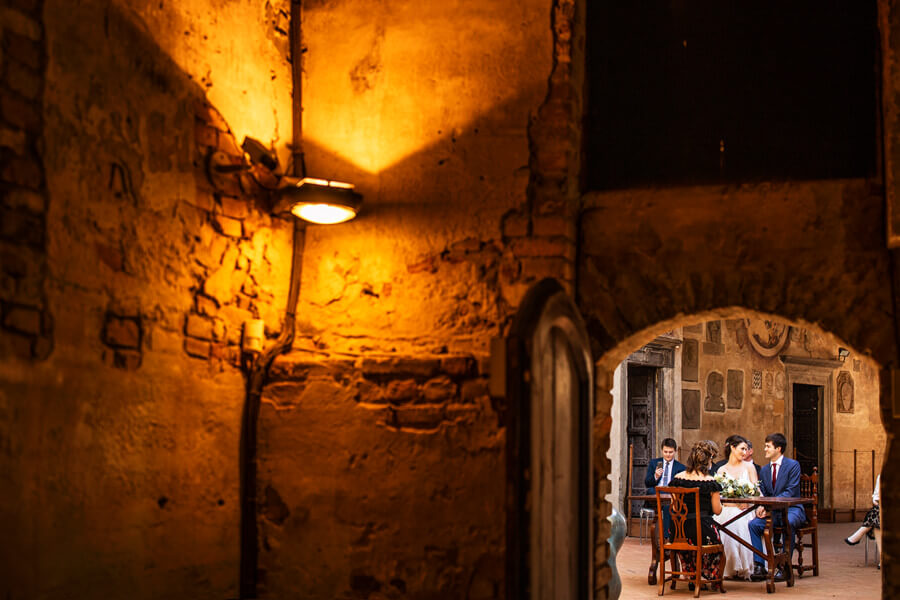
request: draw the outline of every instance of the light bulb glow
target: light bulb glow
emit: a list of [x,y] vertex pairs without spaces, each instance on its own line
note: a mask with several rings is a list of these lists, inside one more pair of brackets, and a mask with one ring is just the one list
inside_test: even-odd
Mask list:
[[291,208],[291,212],[297,217],[312,223],[319,224],[335,224],[344,222],[356,217],[356,211],[349,207],[323,203],[297,203]]

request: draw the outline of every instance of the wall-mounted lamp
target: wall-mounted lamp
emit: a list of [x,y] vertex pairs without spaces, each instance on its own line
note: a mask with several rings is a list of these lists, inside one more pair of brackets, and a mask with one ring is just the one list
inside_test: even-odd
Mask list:
[[847,348],[839,347],[838,352],[838,357],[841,362],[844,362],[848,356],[849,356],[850,352]]
[[309,222],[319,224],[335,224],[347,221],[355,217],[361,207],[362,196],[355,192],[352,184],[305,177],[299,180],[285,177],[275,195],[275,204],[272,211],[278,214],[289,211],[297,217]]
[[[207,177],[217,190],[226,189],[226,178],[248,171],[259,186],[272,193],[273,199],[272,213],[279,214],[289,212],[300,219],[317,224],[337,224],[353,219],[359,211],[362,203],[362,196],[354,191],[353,184],[307,177],[292,177],[275,173],[278,166],[277,155],[254,138],[246,137],[242,145],[244,156],[243,161],[237,162],[222,152],[213,152],[207,158]],[[267,186],[257,178],[252,169],[256,165],[263,167],[268,176],[273,177],[278,184],[274,187]]]

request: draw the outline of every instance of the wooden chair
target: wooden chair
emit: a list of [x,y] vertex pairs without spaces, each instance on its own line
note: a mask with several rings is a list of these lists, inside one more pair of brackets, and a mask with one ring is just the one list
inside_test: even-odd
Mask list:
[[[804,506],[806,517],[806,524],[795,530],[797,541],[796,545],[797,553],[797,563],[792,565],[800,577],[807,571],[813,571],[813,576],[819,576],[818,531],[817,527],[818,477],[817,467],[813,467],[813,473],[809,475],[801,475],[800,493],[804,497],[813,498],[813,502]],[[812,548],[812,566],[803,566],[803,554],[804,548]]]
[[[659,560],[660,576],[658,586],[658,595],[663,596],[666,582],[671,581],[674,590],[678,581],[684,581],[693,584],[695,597],[699,597],[702,584],[716,584],[720,592],[724,593],[723,575],[725,566],[725,556],[723,544],[702,545],[701,518],[695,518],[697,544],[692,543],[685,534],[685,523],[689,513],[688,507],[692,502],[694,507],[693,514],[699,515],[700,511],[699,489],[676,487],[656,487],[659,545],[660,550]],[[689,572],[675,566],[676,562],[673,557],[673,568],[667,576],[665,557],[666,550],[674,557],[678,551],[696,552],[695,571]],[[719,577],[713,580],[704,579],[702,575],[703,555],[720,552]],[[673,539],[670,543],[665,538],[663,523],[663,501],[661,495],[670,497],[669,509]]]

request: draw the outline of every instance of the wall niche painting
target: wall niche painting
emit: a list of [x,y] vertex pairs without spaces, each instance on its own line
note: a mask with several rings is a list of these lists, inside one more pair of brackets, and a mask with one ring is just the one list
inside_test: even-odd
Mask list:
[[700,390],[682,389],[682,429],[699,429],[701,425],[700,408]]
[[698,366],[699,368],[699,345],[697,340],[687,338],[683,340],[682,353],[682,381],[697,382],[699,375]]
[[790,337],[790,326],[770,320],[746,319],[747,332],[750,345],[759,355],[765,358],[769,358],[775,356],[784,348]]
[[837,397],[836,402],[837,408],[837,412],[850,414],[854,413],[854,381],[849,371],[843,371],[838,374],[836,387],[837,391]]
[[740,409],[742,406],[744,390],[744,372],[741,370],[728,369],[727,374],[727,408],[732,409]]
[[711,412],[725,412],[725,403],[723,398],[724,386],[724,378],[722,374],[715,371],[709,373],[706,382],[706,391],[705,410]]

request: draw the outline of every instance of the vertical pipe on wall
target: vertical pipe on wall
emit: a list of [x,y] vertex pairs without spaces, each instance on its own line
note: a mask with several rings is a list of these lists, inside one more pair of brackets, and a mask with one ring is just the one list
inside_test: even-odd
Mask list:
[[[248,372],[242,424],[240,456],[240,492],[241,508],[239,593],[242,600],[257,598],[259,541],[258,524],[257,434],[261,397],[271,364],[278,355],[289,350],[294,339],[296,307],[299,297],[303,252],[305,241],[305,229],[299,219],[292,218],[293,228],[292,259],[288,297],[282,329],[276,342],[247,365]],[[293,100],[292,105],[293,126],[292,145],[292,173],[296,176],[306,176],[302,137],[302,63],[301,24],[302,0],[291,0],[291,40]]]
[[302,44],[302,0],[292,0],[291,5],[290,28],[290,39],[292,75],[292,161],[293,175],[299,177],[305,177],[306,172],[302,125],[303,121],[302,89],[303,61],[304,50]]

